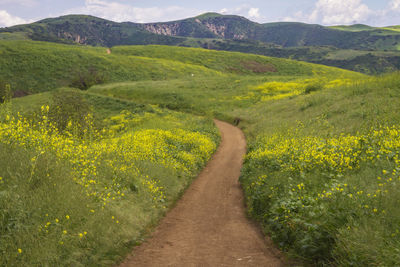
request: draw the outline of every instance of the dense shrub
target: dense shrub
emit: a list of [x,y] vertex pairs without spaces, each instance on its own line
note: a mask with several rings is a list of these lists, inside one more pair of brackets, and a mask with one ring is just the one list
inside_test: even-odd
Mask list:
[[104,74],[101,73],[94,68],[90,68],[86,71],[77,73],[70,84],[71,88],[72,87],[78,88],[82,90],[86,90],[92,86],[98,84],[102,84],[106,82],[106,78]]
[[72,122],[76,125],[79,125],[79,129],[82,133],[87,126],[88,122],[87,117],[91,111],[91,107],[83,97],[82,95],[75,91],[71,90],[58,90],[53,93],[52,98],[52,104],[49,115],[50,119],[60,131],[64,131],[70,122]]
[[12,94],[11,90],[11,86],[10,85],[5,83],[1,81],[0,82],[0,103],[2,103],[6,102],[11,99]]

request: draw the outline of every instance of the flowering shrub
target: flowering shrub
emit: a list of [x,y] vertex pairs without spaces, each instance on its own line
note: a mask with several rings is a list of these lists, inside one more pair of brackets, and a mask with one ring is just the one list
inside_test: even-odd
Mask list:
[[[7,150],[21,152],[30,157],[28,165],[23,167],[27,176],[18,176],[19,170],[0,169],[0,205],[5,195],[4,201],[13,202],[11,216],[6,210],[0,211],[0,229],[0,250],[7,256],[1,257],[0,264],[20,264],[32,261],[36,252],[32,244],[25,239],[34,238],[55,248],[60,248],[53,257],[57,258],[64,254],[69,257],[73,251],[81,251],[81,246],[94,247],[103,245],[95,238],[96,233],[112,238],[105,233],[98,233],[104,230],[99,223],[107,225],[119,233],[116,226],[122,224],[128,227],[132,220],[137,221],[142,228],[151,223],[140,218],[128,219],[127,215],[116,211],[117,207],[127,203],[137,210],[142,206],[149,211],[141,211],[141,215],[155,213],[159,214],[176,198],[179,193],[206,163],[216,149],[218,138],[217,133],[208,121],[202,119],[160,110],[154,113],[133,114],[124,112],[106,121],[111,127],[107,130],[95,130],[92,114],[87,115],[85,119],[85,128],[77,130],[75,122],[69,121],[62,132],[48,119],[51,109],[47,106],[42,106],[39,121],[34,122],[20,116],[15,118],[7,115],[0,122],[0,145],[2,149],[0,156]],[[67,187],[65,183],[72,184],[71,198],[80,199],[80,204],[56,195],[48,193],[51,200],[54,205],[47,206],[46,201],[38,200],[37,210],[24,211],[18,207],[18,201],[26,201],[10,196],[30,194],[15,185],[20,184],[27,185],[29,190],[50,186],[53,191],[63,190]],[[170,126],[159,124],[161,128],[147,128],[140,124],[150,117],[159,122],[167,118]],[[7,226],[13,221],[17,221],[17,216],[21,216],[21,225],[15,228]],[[29,212],[32,221],[26,226],[25,212]],[[10,164],[24,161],[20,158],[10,159]],[[34,230],[28,234],[21,232],[24,227]],[[53,168],[64,170],[63,174],[55,174]],[[47,197],[38,193],[39,199]],[[39,257],[38,262],[48,261]],[[91,252],[90,256],[96,259],[96,255]],[[103,252],[100,257],[108,254]],[[192,125],[197,125],[195,130]]]
[[[302,136],[295,131],[287,134],[277,134],[270,136],[260,137],[257,142],[253,143],[246,157],[242,179],[244,183],[251,214],[262,220],[274,240],[284,249],[291,250],[317,262],[329,262],[340,249],[342,256],[336,258],[338,264],[368,264],[372,257],[378,264],[383,259],[376,256],[360,256],[355,252],[355,248],[348,244],[343,249],[343,237],[355,244],[369,241],[361,240],[358,234],[357,240],[350,240],[349,236],[362,228],[364,223],[376,223],[380,225],[383,233],[375,234],[385,240],[380,244],[374,244],[375,248],[380,246],[389,251],[397,246],[397,238],[400,222],[400,214],[395,211],[400,199],[397,193],[400,188],[400,126],[374,128],[364,134],[349,135],[344,134],[332,137]],[[343,259],[343,254],[354,256]]]

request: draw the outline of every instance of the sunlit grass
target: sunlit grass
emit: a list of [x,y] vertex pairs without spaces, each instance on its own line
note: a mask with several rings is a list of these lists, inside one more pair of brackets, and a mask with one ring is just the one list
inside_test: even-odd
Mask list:
[[139,114],[126,111],[108,118],[103,123],[108,127],[101,130],[95,129],[89,114],[85,129],[71,121],[64,131],[60,132],[49,119],[50,107],[42,106],[38,120],[34,121],[4,113],[0,121],[0,156],[1,160],[0,177],[0,202],[3,208],[0,223],[0,249],[2,253],[0,265],[14,266],[23,265],[44,265],[48,264],[60,266],[81,265],[107,265],[118,260],[122,256],[135,244],[141,241],[149,226],[155,223],[209,159],[215,150],[218,140],[218,135],[211,121],[197,117],[163,110],[154,107]]
[[[91,64],[83,64],[83,69],[93,66],[110,73],[108,83],[94,86],[87,91],[78,93],[92,106],[93,116],[88,117],[84,127],[77,128],[72,122],[63,133],[51,124],[47,109],[52,93],[48,92],[13,100],[13,106],[2,105],[0,132],[0,203],[5,209],[0,220],[2,265],[20,265],[28,262],[34,265],[113,265],[135,244],[140,243],[145,233],[177,198],[210,157],[218,143],[218,135],[210,118],[215,117],[231,122],[239,120],[248,140],[248,151],[241,179],[251,215],[258,220],[281,248],[308,263],[362,266],[370,264],[388,266],[398,265],[397,241],[399,220],[398,203],[399,168],[400,82],[398,73],[379,77],[369,77],[361,74],[329,67],[245,54],[159,46],[115,47],[110,57],[103,48],[60,46],[55,44],[27,43],[31,50],[17,55],[26,44],[9,42],[0,51],[10,57],[19,56],[28,62],[23,75],[16,71],[18,64],[3,73],[14,89],[18,86],[34,91],[53,90],[71,79],[70,66],[58,57],[73,54],[71,62],[80,65],[80,57]],[[45,50],[47,56],[33,64],[31,56],[43,55]],[[207,116],[202,118],[187,113]]]
[[[397,233],[400,222],[400,215],[396,209],[400,201],[397,195],[400,178],[400,138],[398,108],[396,103],[400,96],[400,81],[397,74],[374,78],[319,91],[313,94],[276,102],[272,106],[259,109],[262,114],[254,118],[255,113],[250,111],[254,120],[260,123],[257,127],[249,125],[246,131],[254,136],[251,140],[241,179],[245,189],[250,214],[261,221],[265,229],[282,249],[297,257],[314,264],[332,263],[341,266],[363,266],[372,264],[376,265],[391,266],[398,264],[399,258],[393,253],[398,245]],[[302,103],[309,103],[305,107]]]

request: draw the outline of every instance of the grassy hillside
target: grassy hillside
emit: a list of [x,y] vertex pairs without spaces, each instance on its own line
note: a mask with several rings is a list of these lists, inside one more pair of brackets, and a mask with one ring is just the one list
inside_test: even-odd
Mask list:
[[149,46],[128,46],[124,47],[113,47],[113,53],[128,56],[133,56],[148,57],[166,59],[170,59],[182,62],[186,64],[191,64],[203,66],[215,70],[227,73],[251,75],[256,74],[265,76],[268,75],[310,75],[312,70],[311,66],[300,62],[296,62],[288,60],[238,53],[231,52],[213,51],[201,49],[171,47]]
[[[212,83],[196,79],[195,85],[185,81],[129,83],[93,87],[90,92],[146,102],[157,103],[164,106],[180,103],[170,108],[192,112],[202,112],[228,119],[239,118],[248,140],[248,151],[241,179],[245,191],[250,214],[262,223],[265,232],[271,236],[278,246],[290,255],[310,264],[322,265],[326,264],[364,266],[370,264],[387,266],[399,264],[400,260],[393,252],[397,246],[397,226],[400,218],[397,213],[398,198],[396,193],[398,184],[399,153],[398,127],[400,120],[398,102],[400,98],[400,85],[398,74],[377,78],[366,78],[348,73],[341,76],[331,73],[328,67],[326,72],[310,77],[291,79],[287,77],[272,77],[263,81],[255,79],[235,81],[228,86],[222,85],[226,80],[216,80]],[[172,94],[180,102],[169,102],[166,94]]]
[[105,83],[123,81],[161,80],[196,77],[225,77],[229,75],[277,76],[286,75],[312,75],[312,65],[288,60],[228,52],[219,52],[200,49],[182,48],[162,46],[144,46],[116,47],[112,49],[110,54],[103,48],[64,45],[41,42],[21,41],[0,41],[0,65],[2,69],[0,80],[9,83],[13,90],[21,90],[33,93],[46,91],[63,86],[75,86],[82,83]]
[[[13,100],[11,104],[0,104],[0,203],[2,208],[0,218],[0,265],[9,266],[43,265],[66,266],[110,266],[123,259],[135,244],[141,243],[151,227],[155,225],[165,212],[176,200],[215,151],[219,136],[211,120],[177,112],[91,94],[69,89],[61,89],[51,93],[47,92]],[[66,128],[60,128],[60,121],[66,113],[68,117]],[[22,113],[25,117],[12,117],[13,111]],[[95,117],[85,112],[87,104],[91,109]]]
[[[241,178],[250,214],[260,222],[266,234],[271,235],[276,244],[290,255],[311,265],[363,266],[367,265],[388,266],[398,265],[400,261],[397,254],[399,217],[398,213],[399,147],[399,114],[400,82],[398,73],[381,77],[372,77],[345,70],[313,64],[247,54],[162,46],[115,46],[108,55],[104,48],[80,47],[32,42],[18,42],[2,41],[0,53],[9,59],[1,64],[12,86],[34,83],[37,75],[46,86],[45,92],[12,101],[12,105],[1,105],[0,122],[0,163],[0,200],[6,208],[1,222],[3,265],[20,265],[27,262],[39,265],[45,261],[57,265],[113,265],[135,244],[140,242],[144,232],[157,221],[165,208],[172,203],[210,156],[218,141],[218,136],[209,119],[188,114],[204,115],[232,121],[238,118],[248,140],[248,152]],[[92,65],[108,72],[108,83],[95,85],[86,91],[56,88],[65,84],[56,78],[65,66],[64,79],[72,81],[67,57],[85,70]],[[54,122],[64,127],[63,134],[55,130],[46,121],[63,117],[52,114],[52,99],[56,104],[65,99],[66,114],[78,107],[83,113],[92,111],[94,119],[88,122],[80,116],[75,117],[84,127],[73,128],[73,124]],[[6,117],[18,112],[35,121],[28,125]],[[27,66],[24,73],[14,74],[20,66],[22,61]],[[67,204],[64,199],[72,194],[75,200]],[[338,59],[348,56],[336,53],[330,57]],[[40,240],[43,247],[34,246],[33,240]],[[40,71],[34,72],[35,59]],[[16,48],[28,50],[25,54]]]
[[396,71],[400,69],[400,51],[371,51],[347,49],[339,49],[329,46],[309,46],[284,48],[260,42],[248,41],[209,39],[203,39],[201,40],[194,40],[191,42],[185,42],[188,46],[201,47],[209,49],[228,51],[236,51],[244,53],[249,53],[282,58],[287,58],[346,69],[366,74],[373,75],[386,73]]
[[181,42],[180,38],[156,35],[142,29],[132,23],[118,23],[91,16],[81,15],[70,15],[57,18],[51,18],[42,20],[31,24],[14,26],[9,28],[0,29],[0,33],[6,33],[23,34],[27,36],[32,40],[39,41],[46,41],[71,44],[73,43],[102,46],[110,47],[116,45],[128,44],[132,45],[137,44],[145,44],[152,43],[170,45],[175,45]]
[[372,27],[367,25],[361,24],[357,24],[353,25],[345,25],[331,26],[328,28],[335,29],[345,31],[354,32],[369,31],[373,34],[378,35],[393,35],[398,34],[398,30],[399,26],[378,27]]
[[274,102],[269,105],[258,105],[244,112],[238,111],[244,118],[247,136],[252,136],[241,180],[246,192],[250,213],[264,225],[264,229],[283,249],[309,263],[318,265],[357,266],[373,265],[390,266],[399,264],[400,260],[395,252],[398,246],[397,229],[400,218],[397,211],[399,183],[399,141],[398,126],[400,122],[399,109],[396,104],[400,97],[400,82],[398,74],[371,79],[363,83],[329,89],[312,94]]
[[[197,47],[209,49],[250,53],[276,57],[288,58],[343,68],[369,74],[377,74],[394,71],[400,69],[399,54],[393,53],[400,50],[400,36],[396,26],[379,28],[359,24],[347,26],[339,26],[327,27],[302,23],[286,22],[259,24],[238,16],[207,13],[199,16],[182,20],[169,22],[141,24],[128,22],[118,23],[90,16],[80,15],[71,15],[46,19],[30,24],[0,29],[0,40],[31,40],[90,45],[108,47],[124,45],[163,45]],[[351,57],[338,60],[331,59],[325,50],[363,51],[363,55],[355,59]],[[391,51],[384,55],[376,51]]]
[[22,32],[8,33],[10,32],[3,32],[1,33],[0,34],[0,40],[29,40],[29,38],[26,33]]
[[[228,119],[239,118],[248,140],[248,151],[241,179],[245,191],[250,214],[262,223],[265,232],[272,236],[278,246],[293,256],[309,264],[318,265],[326,264],[363,266],[370,264],[388,266],[398,264],[400,260],[393,253],[397,246],[397,228],[399,217],[395,210],[399,201],[396,196],[399,164],[398,127],[400,121],[398,104],[400,85],[398,73],[378,78],[369,78],[358,74],[315,65],[311,75],[256,77],[242,77],[230,82],[223,79],[211,82],[199,78],[193,83],[183,81],[123,83],[92,87],[89,92],[167,106],[178,103],[170,108],[192,112],[212,113],[218,117]],[[174,94],[174,101],[169,101],[167,97],[159,97]]]
[[331,26],[328,28],[334,29],[346,31],[357,32],[364,31],[368,31],[373,30],[376,28],[367,25],[361,24],[355,24],[353,25],[345,25]]
[[[325,67],[251,55],[195,49],[162,47],[121,47],[109,54],[102,48],[71,46],[38,42],[2,41],[2,77],[14,89],[41,92],[0,105],[0,178],[0,200],[3,208],[0,223],[1,265],[13,266],[50,264],[59,266],[82,265],[107,266],[119,261],[134,245],[140,243],[150,228],[154,226],[168,207],[174,202],[213,153],[218,142],[218,135],[210,119],[172,111],[172,109],[212,115],[211,105],[217,114],[224,107],[232,109],[239,103],[238,96],[247,94],[247,86],[263,83],[274,78],[286,80],[312,76],[317,72],[326,71]],[[126,81],[118,84],[106,84],[87,91],[56,88],[71,81],[75,71],[85,71],[93,67],[97,72],[107,74],[109,81]],[[122,94],[124,82],[132,94]],[[339,74],[355,75],[342,70],[331,69]],[[132,84],[141,91],[132,90]],[[234,79],[236,86],[229,87]],[[245,101],[244,107],[253,102]]]
[[134,56],[124,56],[108,54],[106,48],[100,48],[77,46],[55,44],[42,42],[20,41],[0,41],[0,64],[2,71],[0,74],[0,80],[10,83],[13,90],[23,90],[33,93],[47,91],[62,86],[69,86],[74,82],[97,76],[101,82],[110,82],[124,80],[162,80],[187,76],[192,74],[209,76],[220,75],[220,73],[199,65],[183,64],[179,62],[166,59],[156,59]]
[[[230,114],[229,110],[233,110],[239,107],[249,107],[267,98],[278,97],[283,91],[288,96],[293,96],[303,93],[309,87],[316,86],[319,90],[331,84],[345,82],[349,80],[366,77],[361,74],[335,68],[295,61],[244,54],[184,48],[149,46],[136,46],[134,47],[114,47],[113,52],[117,54],[127,55],[148,56],[159,58],[169,58],[186,63],[200,65],[223,72],[231,72],[230,76],[215,76],[211,78],[207,77],[195,76],[188,78],[165,81],[149,81],[127,82],[94,86],[88,91],[104,95],[133,100],[139,103],[147,103],[156,104],[173,109],[202,114],[208,114],[213,112],[224,117]],[[275,82],[292,82],[289,86],[275,90],[273,86],[269,89],[268,84]]]

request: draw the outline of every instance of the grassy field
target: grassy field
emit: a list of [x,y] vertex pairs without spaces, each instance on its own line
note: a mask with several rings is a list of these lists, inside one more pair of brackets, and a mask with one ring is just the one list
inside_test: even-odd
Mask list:
[[364,82],[329,89],[295,98],[275,101],[267,105],[258,105],[244,112],[238,112],[243,118],[246,135],[251,137],[241,180],[246,193],[249,212],[263,224],[265,230],[282,249],[312,265],[364,266],[368,265],[393,266],[399,263],[396,251],[398,244],[397,232],[400,218],[396,210],[399,202],[397,195],[399,183],[399,126],[400,120],[398,103],[400,96],[400,80],[397,73],[386,77],[372,78]]
[[171,60],[145,57],[123,56],[108,54],[106,48],[99,48],[84,46],[63,45],[41,42],[19,41],[0,41],[0,64],[2,71],[0,75],[0,80],[5,81],[11,84],[13,90],[23,90],[32,93],[48,91],[58,87],[71,85],[74,81],[81,80],[85,82],[94,76],[98,77],[102,82],[106,82],[146,80],[163,80],[193,75],[213,76],[221,74],[218,72],[199,65],[183,64],[179,62]]
[[364,266],[372,262],[376,265],[393,266],[400,260],[392,254],[396,251],[398,218],[395,211],[398,201],[396,196],[399,177],[399,151],[398,127],[400,120],[398,103],[400,96],[400,80],[396,74],[373,78],[347,73],[331,73],[327,70],[311,76],[299,77],[276,76],[263,79],[243,78],[223,87],[224,80],[211,82],[199,80],[195,83],[176,81],[167,84],[150,82],[114,84],[92,87],[89,92],[169,106],[165,93],[173,92],[181,104],[169,108],[204,114],[209,113],[224,119],[241,118],[241,126],[250,142],[241,179],[246,195],[250,215],[261,222],[266,233],[272,236],[277,245],[292,256],[310,265],[345,265]]
[[[241,177],[250,215],[260,222],[266,234],[271,235],[277,246],[305,264],[314,265],[362,266],[369,265],[392,266],[400,263],[397,252],[400,217],[397,211],[400,164],[399,117],[400,80],[398,73],[374,77],[330,67],[245,54],[160,46],[114,47],[110,56],[103,48],[67,46],[35,42],[18,42],[2,41],[0,52],[9,58],[1,62],[6,74],[0,79],[11,84],[13,89],[40,93],[14,100],[9,104],[1,106],[0,148],[0,201],[5,208],[0,221],[2,264],[17,265],[22,263],[66,265],[111,265],[122,258],[158,220],[169,205],[173,203],[213,153],[219,138],[210,118],[215,117],[231,122],[238,118],[248,140],[248,151]],[[67,85],[72,81],[74,67],[66,58],[82,66],[82,73],[90,66],[96,66],[97,70],[108,70],[107,80],[84,91],[59,87]],[[25,68],[22,76],[14,74],[22,59],[29,61],[38,60],[39,71],[34,73],[33,66]],[[61,118],[72,110],[80,110],[73,119],[80,124],[79,130]],[[10,65],[11,58],[21,48],[30,48]],[[26,124],[17,116],[18,112],[33,122]],[[75,198],[67,202],[63,201],[72,194]],[[36,81],[36,88],[29,87],[31,81]],[[62,132],[53,129],[55,123]],[[65,107],[56,112],[58,106]]]
[[[311,67],[307,64],[252,55],[246,55],[230,52],[220,52],[196,49],[154,46],[147,47],[139,46],[113,48],[111,54],[107,54],[107,50],[103,48],[54,44],[42,42],[20,41],[12,41],[2,40],[0,44],[0,64],[2,71],[0,75],[0,80],[8,82],[14,90],[21,90],[33,93],[48,91],[58,87],[69,86],[77,82],[96,83],[105,83],[123,81],[164,80],[196,76],[209,77],[242,74],[259,76],[269,74],[305,75],[311,73]],[[94,77],[99,80],[98,82],[89,80]]]
[[[44,102],[50,103],[51,95],[47,93],[25,97],[1,106],[0,140],[0,204],[2,208],[0,224],[0,265],[8,266],[43,265],[66,266],[109,266],[122,259],[133,246],[140,243],[151,227],[155,225],[171,204],[173,204],[214,152],[219,140],[219,136],[211,120],[155,107],[86,94],[69,89],[65,89],[52,93],[63,98],[63,109],[68,108],[73,100],[73,108],[85,109],[75,104],[79,101],[91,106],[95,120],[88,112],[83,120],[68,121],[62,132],[59,126],[62,113],[53,104],[40,106]],[[24,117],[12,117],[13,110],[25,112]]]

